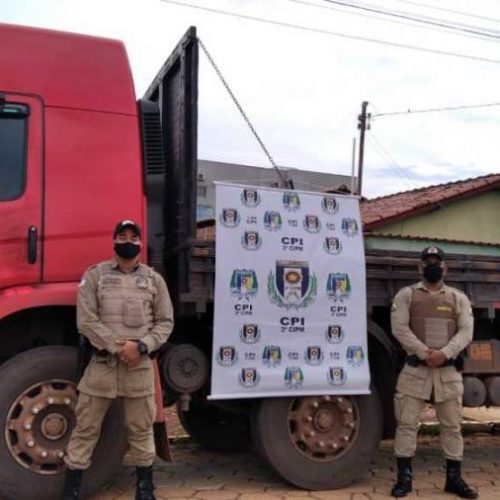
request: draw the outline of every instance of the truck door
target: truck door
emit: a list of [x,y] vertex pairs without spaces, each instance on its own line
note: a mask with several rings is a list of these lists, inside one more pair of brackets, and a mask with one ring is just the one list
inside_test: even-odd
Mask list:
[[42,104],[38,98],[0,93],[0,267],[0,289],[18,285],[40,282],[41,277],[42,235],[42,174],[43,156],[42,133]]

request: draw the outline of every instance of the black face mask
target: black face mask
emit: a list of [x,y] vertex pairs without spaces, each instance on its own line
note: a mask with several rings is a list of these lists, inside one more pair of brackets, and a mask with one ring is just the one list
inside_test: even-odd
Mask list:
[[141,248],[141,244],[135,244],[131,242],[127,242],[123,243],[114,243],[114,250],[119,257],[129,260],[135,258],[140,252]]
[[443,268],[439,264],[433,263],[435,264],[430,264],[426,265],[423,269],[423,275],[424,279],[430,283],[435,283],[439,282],[442,278],[443,274]]

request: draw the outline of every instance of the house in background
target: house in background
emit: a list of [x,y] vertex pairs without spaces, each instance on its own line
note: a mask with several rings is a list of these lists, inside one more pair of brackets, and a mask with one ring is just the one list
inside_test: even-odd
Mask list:
[[[275,169],[203,160],[198,160],[197,199],[197,221],[213,218],[215,214],[215,189],[214,182],[221,181],[231,183],[275,188],[284,187]],[[339,190],[345,192],[350,190],[352,177],[348,176],[302,170],[300,169],[279,167],[285,180],[292,180],[296,190],[320,192],[328,190],[332,192]],[[355,177],[353,186],[356,186],[357,179]]]
[[433,186],[362,201],[361,208],[365,239],[366,249],[419,251],[426,246],[439,246],[447,253],[458,254],[500,256],[500,174],[493,174],[471,179]]

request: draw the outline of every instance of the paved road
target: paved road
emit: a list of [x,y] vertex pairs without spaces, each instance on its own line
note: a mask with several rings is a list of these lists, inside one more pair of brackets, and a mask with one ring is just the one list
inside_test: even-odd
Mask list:
[[[217,453],[204,450],[187,439],[180,439],[173,448],[175,462],[170,464],[159,462],[155,465],[156,494],[158,499],[178,500],[183,499],[214,500],[276,500],[281,499],[304,500],[346,500],[387,499],[395,475],[391,441],[384,441],[371,467],[370,473],[351,486],[342,490],[315,492],[298,490],[283,481],[252,453]],[[500,436],[476,435],[466,437],[466,459],[464,463],[464,477],[473,485],[479,488],[480,500],[500,500]],[[414,492],[408,498],[440,500],[445,499],[452,500],[454,496],[443,493],[444,477],[443,461],[438,437],[424,436],[419,439],[419,456],[414,462]],[[91,500],[125,500],[134,498],[134,470],[126,467]]]

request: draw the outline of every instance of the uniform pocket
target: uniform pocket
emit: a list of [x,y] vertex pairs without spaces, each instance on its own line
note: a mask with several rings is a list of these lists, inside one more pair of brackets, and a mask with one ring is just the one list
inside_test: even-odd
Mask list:
[[427,367],[422,366],[418,366],[414,367],[406,364],[401,373],[407,376],[416,378],[421,379],[426,379],[428,375],[429,372]]
[[114,397],[114,393],[116,392],[116,369],[108,363],[108,357],[98,357],[94,356],[90,362],[79,385],[82,391],[104,396],[102,397]]
[[440,370],[440,377],[442,384],[443,391],[445,399],[461,398],[463,394],[463,383],[461,374],[453,367],[451,366],[449,367],[445,367]]
[[451,367],[446,367],[442,369],[441,374],[441,379],[443,383],[452,382],[460,382],[462,381],[462,377],[461,375],[454,367],[450,366]]
[[126,395],[130,397],[141,396],[154,393],[154,380],[152,364],[151,360],[147,357],[143,357],[139,365],[133,366],[127,366],[126,377],[124,384]]
[[131,327],[139,327],[145,325],[146,321],[146,318],[143,301],[136,299],[129,299],[124,301],[123,306],[123,320],[125,325]]

